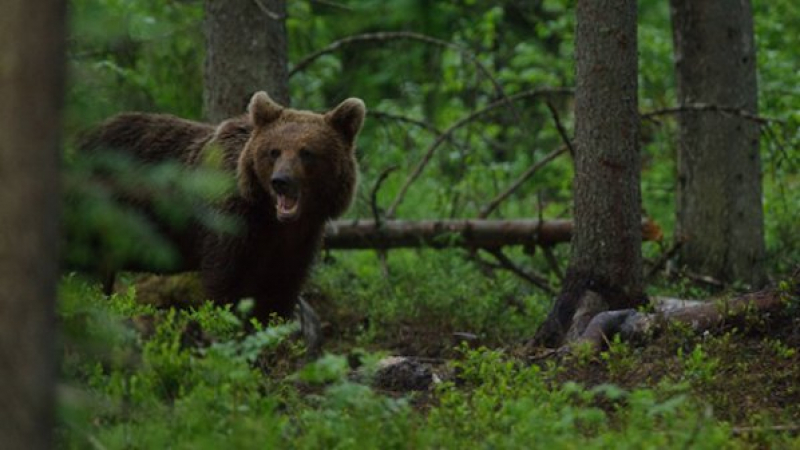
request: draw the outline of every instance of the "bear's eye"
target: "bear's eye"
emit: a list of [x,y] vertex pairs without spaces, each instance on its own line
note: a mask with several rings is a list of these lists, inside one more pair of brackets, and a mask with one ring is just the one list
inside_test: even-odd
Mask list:
[[277,160],[281,155],[281,151],[278,149],[271,149],[269,152],[269,157],[274,160]]

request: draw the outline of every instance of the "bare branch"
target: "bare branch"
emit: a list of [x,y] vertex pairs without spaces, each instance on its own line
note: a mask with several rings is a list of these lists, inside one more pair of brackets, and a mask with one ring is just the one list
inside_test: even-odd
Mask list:
[[377,203],[377,194],[382,184],[388,177],[392,172],[398,169],[398,165],[393,165],[384,169],[379,175],[375,183],[371,192],[370,199],[370,204],[373,215],[373,218],[377,226],[380,227],[381,225],[381,215]]
[[552,250],[552,246],[542,246],[542,250],[549,265],[559,280],[564,280],[564,275],[556,258]]
[[407,116],[392,113],[383,111],[370,110],[369,113],[370,118],[392,120],[410,124],[426,130],[433,134],[440,135],[443,133],[434,124]]
[[549,284],[546,277],[532,270],[525,270],[518,266],[506,255],[498,248],[492,249],[483,249],[488,253],[492,255],[498,262],[501,268],[508,270],[523,279],[538,287],[551,295],[555,295],[555,291]]
[[483,207],[477,217],[483,219],[490,215],[497,207],[517,190],[540,169],[553,160],[562,154],[566,152],[567,148],[568,147],[564,146],[550,153],[526,170],[514,183]]
[[454,132],[465,125],[498,108],[516,101],[527,98],[550,95],[571,95],[574,90],[566,88],[546,88],[526,91],[512,95],[500,100],[494,102],[481,109],[477,110],[453,124],[439,136],[427,150],[398,193],[394,201],[387,211],[387,217],[393,218],[397,208],[402,201],[409,187],[420,175],[432,157],[436,149]]
[[666,263],[675,256],[683,244],[683,240],[678,240],[666,251],[656,260],[651,268],[648,272],[645,277],[646,280],[651,280]]
[[571,140],[568,136],[566,130],[563,126],[560,120],[559,115],[557,111],[550,101],[547,101],[546,104],[552,116],[556,126],[558,132],[564,144],[569,150],[571,156],[574,160],[575,155],[575,151]]
[[286,20],[286,14],[279,14],[271,10],[260,0],[253,0],[260,10],[269,18],[276,21]]
[[[407,116],[381,111],[370,110],[368,115],[372,118],[388,120],[392,120],[413,125],[423,129],[437,136],[441,136],[443,133],[434,124]],[[451,135],[446,138],[453,145],[463,149],[467,148],[466,144],[459,142]]]
[[459,53],[475,64],[480,73],[487,77],[492,84],[498,96],[502,97],[506,97],[501,85],[484,64],[480,62],[475,54],[469,50],[456,44],[419,33],[404,31],[397,31],[393,32],[381,32],[367,33],[356,35],[346,37],[333,42],[327,46],[301,59],[289,72],[289,78],[296,73],[303,70],[314,61],[323,55],[332,53],[347,45],[357,43],[374,42],[379,43],[391,40],[412,40],[453,50]]
[[769,117],[759,116],[740,108],[700,103],[688,104],[651,111],[639,114],[642,120],[653,120],[657,117],[661,116],[679,114],[687,112],[718,112],[744,118],[758,123],[761,125],[766,125],[771,122],[786,124],[787,120]]

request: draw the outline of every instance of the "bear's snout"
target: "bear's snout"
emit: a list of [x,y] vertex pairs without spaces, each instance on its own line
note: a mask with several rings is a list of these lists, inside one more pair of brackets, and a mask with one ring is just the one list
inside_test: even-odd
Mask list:
[[294,177],[283,173],[275,174],[271,177],[271,185],[276,194],[283,195],[296,195],[298,188],[298,184]]
[[278,220],[282,222],[289,222],[297,219],[300,213],[301,198],[299,185],[295,177],[280,172],[274,174],[271,178],[270,183],[276,197],[276,211]]

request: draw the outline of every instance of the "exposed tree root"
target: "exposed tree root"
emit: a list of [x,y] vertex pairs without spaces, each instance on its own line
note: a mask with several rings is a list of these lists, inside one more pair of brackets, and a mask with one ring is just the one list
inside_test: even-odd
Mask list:
[[655,312],[641,312],[634,309],[627,309],[601,312],[594,315],[580,335],[571,337],[562,349],[568,351],[570,347],[577,345],[589,345],[599,350],[615,335],[619,335],[622,340],[627,341],[635,340],[642,341],[654,337],[670,324],[682,324],[699,333],[730,322],[743,320],[747,313],[764,314],[781,311],[792,301],[796,302],[800,297],[800,278],[797,272],[789,283],[788,290],[786,285],[782,288],[772,288],[731,298],[712,301],[699,301],[657,298],[650,299]]

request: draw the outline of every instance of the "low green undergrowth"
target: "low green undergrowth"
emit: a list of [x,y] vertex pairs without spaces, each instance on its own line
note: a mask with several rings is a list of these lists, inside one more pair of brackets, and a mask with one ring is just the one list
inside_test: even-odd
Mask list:
[[[752,445],[792,445],[800,442],[780,433],[742,435],[733,422],[722,420],[712,405],[723,404],[724,384],[717,378],[721,370],[732,373],[718,355],[736,343],[730,336],[692,347],[680,341],[662,366],[650,366],[645,351],[618,343],[598,356],[578,354],[564,363],[552,360],[533,364],[504,350],[460,344],[449,349],[450,361],[439,369],[441,381],[425,392],[389,392],[370,387],[368,378],[352,376],[352,358],[355,353],[364,365],[358,370],[367,374],[382,354],[359,349],[360,345],[384,348],[386,336],[364,330],[327,338],[326,346],[337,350],[307,364],[303,346],[294,335],[298,324],[276,320],[265,327],[242,318],[243,311],[206,304],[195,309],[160,309],[136,303],[135,288],[107,299],[93,286],[76,277],[67,277],[61,283],[60,304],[63,355],[58,434],[60,448],[148,449],[153,448],[359,448],[746,448]],[[416,296],[426,295],[424,283],[395,282],[404,292],[388,294],[390,299],[405,297],[409,307],[395,311],[374,304],[376,316],[389,327],[412,317],[434,327],[412,309],[425,303]],[[354,296],[332,312],[364,305],[368,283],[336,288],[334,281],[350,268],[325,266],[315,278],[316,289],[339,296],[346,292]],[[504,340],[520,336],[525,311],[506,311],[510,323],[475,321],[478,331],[497,325]],[[776,337],[761,341],[792,375],[794,346]],[[466,280],[455,272],[445,288],[454,288],[458,279],[478,298],[497,281]],[[452,329],[468,324],[459,312],[436,320]],[[627,375],[638,371],[649,366],[657,376],[632,381]],[[768,411],[746,423],[770,423]],[[408,268],[393,275],[401,279],[415,272]],[[472,313],[495,314],[491,305]],[[433,261],[414,270],[433,270]],[[465,309],[480,307],[467,301]],[[426,340],[424,332],[414,338]]]

